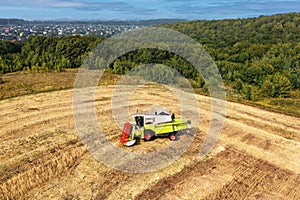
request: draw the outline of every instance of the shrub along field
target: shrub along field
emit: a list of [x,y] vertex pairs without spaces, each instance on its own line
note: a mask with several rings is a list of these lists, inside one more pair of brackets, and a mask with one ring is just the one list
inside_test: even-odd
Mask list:
[[[67,69],[62,72],[54,72],[40,73],[20,72],[8,73],[2,75],[2,83],[0,83],[0,100],[19,96],[43,92],[47,92],[59,90],[70,89],[74,87],[74,83],[78,70],[79,69]],[[268,109],[275,112],[282,112],[286,114],[291,115],[300,116],[300,100],[298,92],[290,93],[294,96],[282,98],[266,98],[255,102],[246,100],[242,98],[230,95],[230,87],[228,87],[227,98],[230,101],[246,104],[259,107],[264,109]],[[100,80],[99,85],[115,85],[121,76],[122,75],[113,74],[109,73],[105,73]],[[209,95],[205,89],[201,88],[194,88],[194,91],[198,94]],[[190,79],[191,83],[194,81]]]
[[[61,72],[52,72],[52,71],[45,73],[33,73],[25,71],[5,74],[2,77],[2,83],[0,83],[0,99],[5,99],[24,95],[45,92],[74,88],[75,79],[77,75],[78,69],[68,69]],[[115,84],[119,77],[118,75],[110,74],[105,73],[99,83],[99,85]]]

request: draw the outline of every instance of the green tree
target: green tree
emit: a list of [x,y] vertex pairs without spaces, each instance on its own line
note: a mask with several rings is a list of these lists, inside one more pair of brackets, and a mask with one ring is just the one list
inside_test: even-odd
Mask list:
[[252,89],[251,85],[250,85],[246,83],[244,84],[243,85],[241,93],[245,96],[243,97],[247,100],[251,100],[251,95]]
[[4,59],[0,56],[0,72],[3,73],[7,71],[7,67]]
[[239,94],[242,90],[243,88],[243,83],[241,79],[238,79],[235,81],[234,88]]
[[268,79],[267,77],[261,87],[261,95],[264,97],[274,97],[275,94],[273,84],[271,78],[273,77],[269,76]]
[[274,96],[274,97],[283,96],[283,97],[288,95],[288,90],[289,92],[292,86],[291,83],[287,77],[281,73],[276,73],[273,77]]

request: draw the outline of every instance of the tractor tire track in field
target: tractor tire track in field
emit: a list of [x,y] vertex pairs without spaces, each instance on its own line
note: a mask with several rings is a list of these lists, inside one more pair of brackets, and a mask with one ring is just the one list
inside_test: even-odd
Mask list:
[[29,168],[25,171],[20,173],[20,172],[15,176],[0,185],[0,197],[3,199],[19,199],[24,198],[25,194],[32,189],[39,186],[44,183],[54,178],[56,178],[63,174],[68,172],[72,167],[77,165],[76,163],[79,158],[86,152],[82,147],[73,148],[67,149],[58,153],[54,158],[50,159],[46,157],[44,160],[39,161],[41,164]]
[[[1,149],[1,159],[6,161],[0,164],[1,175],[0,184],[12,177],[17,173],[22,173],[34,166],[42,164],[46,160],[51,159],[57,156],[65,150],[78,146],[79,144],[78,138],[71,135],[65,135],[68,133],[62,132],[57,132],[55,133],[50,133],[43,135],[37,135],[43,137],[36,137],[33,140],[32,136],[19,141],[7,144]],[[16,152],[18,153],[16,157]]]
[[[209,97],[197,96],[200,110],[200,120],[199,127],[193,127],[197,130],[194,141],[188,149],[178,160],[162,169],[154,172],[138,174],[125,173],[108,167],[93,158],[82,145],[76,132],[72,108],[72,90],[60,91],[24,96],[1,101],[0,108],[1,123],[0,128],[0,199],[135,199],[264,199],[300,199],[299,154],[300,149],[299,138],[300,123],[298,118],[263,110],[250,106],[227,102],[227,111],[223,131],[218,143],[212,153],[199,159],[199,152],[211,121],[211,102]],[[167,145],[171,142],[167,138],[158,139],[128,148],[121,146],[118,142],[121,131],[114,119],[111,109],[113,86],[98,88],[95,102],[97,116],[107,137],[113,144],[130,152],[145,153],[155,151]],[[152,105],[160,105],[176,113],[180,113],[180,107],[177,100],[172,93],[160,87],[142,86],[136,90],[130,99],[129,110],[132,114],[137,108],[141,111],[148,111]],[[121,99],[117,99],[115,107],[121,110],[126,108]],[[82,106],[82,112],[94,104],[92,102],[84,102]],[[192,112],[196,109],[187,103]],[[179,142],[188,135],[181,135]],[[119,96],[124,95],[121,90]]]
[[263,160],[254,157],[242,151],[237,150],[233,147],[227,147],[226,150],[207,160],[190,165],[178,173],[160,180],[153,186],[145,190],[134,198],[136,199],[222,199],[243,199],[251,197],[256,200],[259,196],[263,199],[269,198],[274,199],[283,197],[287,199],[300,199],[299,191],[300,187],[300,174],[296,175],[292,171],[281,169]]

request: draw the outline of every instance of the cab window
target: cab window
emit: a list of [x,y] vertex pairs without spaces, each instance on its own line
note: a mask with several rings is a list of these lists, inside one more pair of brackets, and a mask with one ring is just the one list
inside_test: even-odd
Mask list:
[[136,125],[142,127],[144,126],[144,118],[141,116],[136,116],[135,119]]

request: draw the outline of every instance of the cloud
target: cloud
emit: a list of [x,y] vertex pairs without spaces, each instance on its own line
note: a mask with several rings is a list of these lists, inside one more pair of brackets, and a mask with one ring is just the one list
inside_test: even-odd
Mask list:
[[[35,16],[57,14],[67,14],[76,18],[80,17],[78,13],[85,15],[87,17],[95,16],[95,14],[105,15],[105,18],[126,18],[145,19],[142,17],[151,18],[174,18],[197,19],[211,19],[255,17],[261,15],[268,15],[277,13],[296,12],[300,12],[300,0],[184,0],[151,0],[153,1],[128,0],[74,0],[1,0],[0,9],[5,10],[14,10],[15,12],[9,15],[16,17],[21,15],[16,11],[22,9],[24,14],[26,9],[36,10],[32,12],[27,11],[26,15]],[[44,10],[49,10],[52,11],[48,13]]]
[[139,15],[149,15],[154,13],[157,9],[152,8],[148,8],[131,5],[122,1],[109,1],[93,2],[85,0],[29,0],[24,0],[20,1],[14,0],[2,0],[0,7],[2,6],[17,7],[30,7],[57,8],[68,8],[76,10],[91,12],[95,12],[100,11],[107,10],[124,13],[131,14],[133,13]]
[[[180,0],[163,0],[163,1],[172,3],[173,2],[177,2],[181,3],[184,1]],[[186,0],[183,2],[195,2],[195,0]]]
[[129,13],[142,14],[146,15],[151,14],[157,10],[155,9],[145,8],[141,7],[133,6],[123,2],[92,2],[90,3],[86,3],[85,5],[78,7],[75,8],[82,11],[95,11],[108,10],[120,12],[125,13]]
[[25,7],[29,7],[33,6],[38,7],[77,7],[82,6],[86,3],[82,1],[64,0],[24,0],[20,1],[16,0],[2,0],[1,5],[1,6],[20,7],[20,6]]
[[[199,5],[191,4],[182,4],[173,8],[173,12],[177,14],[188,16],[194,16],[204,18],[224,18],[245,17],[249,17],[261,15],[265,15],[278,13],[291,12],[300,12],[300,1],[287,1],[289,0],[283,1],[254,1],[248,0],[250,1],[236,2],[232,2],[228,1],[225,3],[224,1],[219,3],[215,2],[214,4],[209,4],[209,6],[205,5],[197,4]],[[175,0],[165,0],[168,1],[177,1]]]

